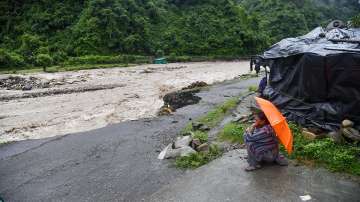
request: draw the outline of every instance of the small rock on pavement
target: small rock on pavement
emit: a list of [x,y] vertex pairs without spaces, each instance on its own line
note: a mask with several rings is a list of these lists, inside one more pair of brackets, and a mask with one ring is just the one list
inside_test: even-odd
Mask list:
[[174,149],[185,147],[190,145],[191,140],[192,142],[192,138],[190,135],[188,136],[177,137],[176,141],[174,143]]
[[346,119],[342,121],[342,126],[345,128],[349,127],[353,127],[354,126],[354,122],[351,121],[347,119]]
[[202,144],[197,147],[197,151],[198,151],[201,152],[199,151],[205,152],[209,150],[209,145],[206,143],[204,143]]

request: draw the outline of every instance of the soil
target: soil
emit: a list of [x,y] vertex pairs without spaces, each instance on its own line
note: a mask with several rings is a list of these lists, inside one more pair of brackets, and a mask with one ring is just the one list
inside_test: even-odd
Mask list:
[[[143,65],[126,68],[120,68],[84,70],[73,72],[49,73],[39,73],[23,75],[0,75],[0,82],[5,83],[0,86],[0,142],[13,141],[28,139],[36,139],[90,130],[103,127],[110,124],[131,120],[154,117],[164,103],[162,98],[167,94],[187,87],[192,88],[198,85],[211,84],[233,79],[249,72],[249,61],[236,61],[234,62],[210,62],[188,63],[174,63],[162,65]],[[20,86],[9,85],[14,80],[22,81]],[[32,87],[24,92],[23,88],[27,85]]]

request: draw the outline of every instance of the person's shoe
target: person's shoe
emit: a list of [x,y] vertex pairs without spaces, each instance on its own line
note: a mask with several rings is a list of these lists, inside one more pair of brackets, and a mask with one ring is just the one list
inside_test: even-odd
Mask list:
[[249,172],[252,171],[262,168],[261,167],[260,165],[255,165],[257,166],[249,166],[245,168],[245,171]]
[[278,165],[283,166],[288,166],[288,162],[286,158],[282,155],[278,155],[280,156],[276,158],[275,161]]

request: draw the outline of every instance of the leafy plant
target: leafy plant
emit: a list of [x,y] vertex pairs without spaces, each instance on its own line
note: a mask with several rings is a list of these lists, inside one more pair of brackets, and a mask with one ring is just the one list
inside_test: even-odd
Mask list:
[[200,131],[197,131],[193,132],[193,139],[199,139],[201,143],[204,143],[208,141],[208,134],[205,132]]
[[220,140],[232,142],[230,143],[238,143],[242,144],[243,142],[243,135],[245,130],[245,126],[243,124],[235,123],[227,123],[219,134],[219,136]]
[[312,141],[307,139],[302,136],[301,132],[301,128],[291,123],[290,126],[292,130],[294,137],[294,152],[289,157],[293,159],[305,160],[312,160],[319,165],[322,165],[333,171],[341,172],[345,172],[356,175],[360,175],[360,161],[359,157],[360,153],[360,148],[355,145],[349,144],[338,144],[333,141],[329,138],[321,139]]
[[206,164],[211,161],[217,158],[222,154],[218,147],[215,145],[210,145],[209,150],[209,152],[200,152],[189,155],[191,156],[179,157],[177,158],[175,163],[176,167],[185,169],[186,168],[190,168],[194,169]]

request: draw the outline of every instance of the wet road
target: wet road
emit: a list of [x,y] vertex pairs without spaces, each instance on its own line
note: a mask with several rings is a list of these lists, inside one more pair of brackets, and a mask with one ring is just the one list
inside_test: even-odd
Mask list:
[[324,169],[313,169],[301,166],[296,167],[291,165],[287,167],[282,167],[275,165],[268,165],[261,169],[254,172],[245,172],[244,169],[247,165],[245,157],[246,155],[246,150],[233,150],[226,154],[222,157],[211,162],[209,164],[189,173],[175,181],[170,185],[163,188],[146,200],[156,202],[183,202],[187,201],[206,202],[210,202],[227,201],[231,202],[246,201],[254,202],[273,201],[302,201],[300,196],[310,196],[312,201],[337,202],[341,201],[348,202],[356,202],[360,200],[360,183],[330,172]]
[[133,121],[125,122],[86,132],[39,140],[26,140],[0,147],[0,195],[7,201],[141,201],[184,174],[183,172],[172,167],[170,161],[160,161],[156,159],[160,149],[169,143],[186,124],[190,118],[195,118],[204,114],[216,105],[225,101],[230,96],[235,96],[247,91],[248,85],[256,85],[259,79],[255,78],[243,81],[235,80],[215,85],[197,94],[203,99],[199,103],[179,109],[174,115]]

